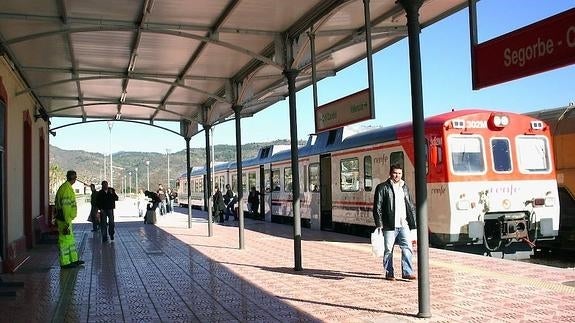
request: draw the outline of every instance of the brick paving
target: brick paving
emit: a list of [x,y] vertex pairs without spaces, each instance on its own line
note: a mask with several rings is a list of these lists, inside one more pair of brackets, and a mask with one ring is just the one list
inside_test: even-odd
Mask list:
[[[335,233],[302,229],[302,271],[294,271],[293,231],[291,226],[245,219],[245,248],[240,250],[237,222],[230,221],[223,225],[213,225],[213,236],[209,237],[205,212],[193,210],[192,229],[187,228],[187,214],[180,213],[159,217],[157,225],[144,225],[129,203],[117,209],[117,230],[114,243],[102,243],[99,234],[90,232],[91,224],[80,221],[75,224],[75,233],[81,257],[87,264],[76,269],[61,270],[58,264],[56,244],[41,244],[29,252],[31,257],[16,273],[2,275],[3,281],[24,281],[24,287],[14,287],[15,296],[0,296],[0,322],[339,322],[575,322],[575,270],[571,268],[558,268],[430,248],[431,319],[417,318],[418,306],[417,282],[398,280],[390,282],[383,279],[381,259],[372,257],[368,239]],[[395,264],[399,269],[400,252],[396,249]]]

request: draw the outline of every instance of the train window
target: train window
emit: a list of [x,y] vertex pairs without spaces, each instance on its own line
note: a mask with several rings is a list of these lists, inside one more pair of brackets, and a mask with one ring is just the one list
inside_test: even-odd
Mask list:
[[372,189],[372,157],[370,156],[365,156],[364,159],[364,187],[365,191],[371,191]]
[[491,146],[493,158],[493,166],[495,172],[502,172],[507,173],[512,170],[511,156],[510,145],[509,139],[505,138],[493,138],[491,141]]
[[309,191],[314,192],[319,192],[319,187],[320,183],[319,176],[319,170],[320,168],[319,163],[313,163],[308,166],[308,175]]
[[256,174],[255,172],[251,172],[249,173],[248,174],[248,189],[251,189],[251,187],[257,187],[256,182]]
[[328,146],[332,145],[335,141],[337,133],[337,130],[330,130],[329,132],[326,146]]
[[319,192],[319,184],[320,186],[319,178],[319,174],[320,168],[319,163],[314,163],[309,165],[308,170],[308,174],[309,190],[312,192]]
[[266,193],[271,191],[271,184],[270,172],[269,170],[265,170],[264,173],[264,185]]
[[[300,178],[303,178],[303,190],[301,189],[302,185],[302,183],[300,180],[300,192],[307,192],[308,190],[308,179],[307,172],[308,166],[307,168],[304,164],[303,166],[300,170]],[[302,175],[304,176],[301,176]]]
[[550,154],[548,141],[546,137],[538,136],[521,136],[516,138],[518,164],[520,171],[524,173],[532,173],[549,172],[551,168],[550,163]]
[[359,158],[350,158],[348,159],[344,159],[340,161],[340,188],[342,192],[352,192],[359,191]]
[[449,148],[451,150],[452,168],[454,173],[463,173],[467,174],[472,173],[483,173],[485,170],[484,153],[483,149],[482,138],[477,136],[451,136],[448,138]]
[[280,183],[280,170],[278,169],[273,169],[272,172],[272,179],[273,191],[279,191],[281,190]]
[[[404,155],[402,151],[398,151],[390,153],[390,166],[398,164],[401,168],[403,170],[403,178],[401,179],[405,180],[406,172],[405,173],[404,162]],[[389,169],[384,171],[389,171]]]
[[232,175],[231,185],[231,189],[236,192],[237,192],[238,185],[237,184],[237,175]]
[[284,191],[289,192],[293,191],[292,190],[292,173],[291,168],[287,167],[284,170]]

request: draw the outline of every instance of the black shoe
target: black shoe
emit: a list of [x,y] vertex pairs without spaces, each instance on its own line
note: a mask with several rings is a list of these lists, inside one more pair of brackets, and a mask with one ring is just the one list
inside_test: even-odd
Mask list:
[[74,263],[76,266],[77,266],[85,264],[85,261],[81,260],[79,260]]
[[111,241],[114,241],[114,235],[111,235],[110,237]]
[[71,264],[63,265],[60,267],[63,269],[67,269],[76,268],[77,266],[77,264],[75,263],[69,263]]

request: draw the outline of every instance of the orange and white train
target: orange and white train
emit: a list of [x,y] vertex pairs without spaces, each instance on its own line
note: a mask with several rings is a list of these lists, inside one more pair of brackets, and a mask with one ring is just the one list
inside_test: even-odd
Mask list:
[[[481,244],[489,251],[496,251],[516,243],[535,247],[539,241],[556,239],[559,227],[559,211],[558,194],[550,131],[545,123],[535,118],[519,114],[480,110],[460,110],[429,117],[425,121],[425,131],[427,162],[428,220],[431,245],[438,246]],[[302,226],[320,230],[331,230],[366,235],[373,230],[373,196],[376,185],[388,179],[390,164],[400,164],[404,170],[404,178],[414,193],[414,143],[411,123],[405,123],[397,126],[356,130],[352,127],[345,127],[311,135],[306,145],[299,147],[300,194]],[[243,210],[247,210],[247,191],[253,185],[261,193],[260,213],[265,221],[293,223],[292,204],[292,173],[289,147],[269,146],[261,149],[256,157],[242,162]],[[237,193],[236,162],[217,163],[213,170],[214,183],[221,186],[229,182]],[[204,167],[194,167],[192,171],[192,203],[205,208],[204,186],[206,173]],[[185,174],[180,180],[180,187],[187,186]]]

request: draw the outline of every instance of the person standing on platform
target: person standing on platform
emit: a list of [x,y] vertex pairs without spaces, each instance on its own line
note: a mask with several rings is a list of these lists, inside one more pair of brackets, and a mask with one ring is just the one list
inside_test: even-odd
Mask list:
[[100,218],[98,213],[99,211],[97,205],[97,192],[94,184],[90,184],[91,194],[90,200],[91,206],[91,208],[89,216],[89,220],[92,224],[92,232],[94,232],[98,231]]
[[108,186],[108,181],[102,181],[102,189],[98,192],[97,203],[98,207],[101,212],[101,217],[100,226],[102,238],[102,242],[108,242],[108,233],[112,242],[114,240],[115,226],[114,215],[115,203],[118,199],[118,196],[115,192],[114,188]]
[[415,207],[407,185],[402,179],[403,171],[399,164],[395,164],[390,167],[389,178],[384,182],[377,185],[374,196],[373,215],[376,227],[383,229],[384,239],[384,250],[383,263],[386,280],[395,280],[393,264],[393,248],[396,243],[400,246],[402,253],[402,259],[401,263],[403,279],[412,280],[416,279],[413,269],[412,262],[412,252],[410,240],[410,230],[416,229],[415,212]]
[[230,184],[226,184],[226,192],[223,197],[225,205],[226,205],[225,214],[225,221],[229,221],[229,216],[232,215],[234,216],[234,221],[238,220],[237,219],[237,215],[235,212],[235,207],[236,197],[234,193],[231,188]]
[[76,181],[77,175],[75,171],[69,170],[66,175],[66,181],[59,188],[55,197],[55,202],[56,222],[58,230],[59,261],[62,269],[74,268],[85,263],[78,258],[78,254],[75,243],[75,239],[73,231],[72,222],[77,217],[77,207],[75,193],[72,186]]
[[213,196],[212,222],[216,222],[216,218],[219,223],[224,223],[224,212],[226,208],[226,205],[225,205],[223,196],[220,190],[218,185],[215,185],[215,192]]
[[160,216],[161,215],[162,217],[165,213],[166,215],[166,192],[164,189],[162,184],[159,184],[158,187],[156,194],[157,193],[161,201],[159,205]]
[[252,186],[248,196],[248,208],[249,213],[255,216],[259,216],[259,203],[261,192],[257,191],[255,186]]

